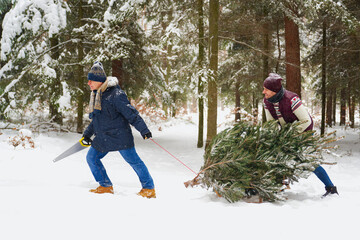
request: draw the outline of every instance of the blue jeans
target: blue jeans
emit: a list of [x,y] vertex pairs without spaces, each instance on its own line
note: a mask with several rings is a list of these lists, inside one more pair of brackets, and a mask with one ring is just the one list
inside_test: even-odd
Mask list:
[[[140,158],[136,152],[135,147],[119,151],[122,156],[125,160],[133,168],[140,180],[142,187],[148,189],[153,189],[154,185],[153,180],[145,164]],[[102,158],[106,156],[108,152],[101,152],[92,147],[90,147],[86,157],[87,162],[95,179],[100,185],[104,187],[108,187],[113,185],[107,174],[105,169],[101,161]]]
[[327,173],[323,167],[319,166],[313,171],[318,178],[323,182],[326,187],[332,187],[334,186]]

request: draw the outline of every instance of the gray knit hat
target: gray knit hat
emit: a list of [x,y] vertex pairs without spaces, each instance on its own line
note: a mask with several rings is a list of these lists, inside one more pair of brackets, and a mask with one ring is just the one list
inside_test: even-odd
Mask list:
[[88,80],[90,80],[100,82],[105,82],[106,80],[106,75],[102,65],[100,62],[96,61],[93,65],[91,69],[88,74]]

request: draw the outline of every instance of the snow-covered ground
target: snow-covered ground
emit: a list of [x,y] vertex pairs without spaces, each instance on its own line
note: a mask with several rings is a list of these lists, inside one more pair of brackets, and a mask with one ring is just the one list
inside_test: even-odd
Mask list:
[[[147,165],[155,181],[157,195],[157,199],[145,199],[136,195],[141,186],[135,174],[118,153],[110,153],[105,157],[103,162],[114,185],[115,194],[98,195],[89,192],[89,189],[97,187],[85,160],[86,150],[73,155],[56,163],[51,162],[57,155],[75,143],[82,135],[65,133],[34,133],[35,148],[19,146],[15,148],[6,141],[19,133],[14,130],[1,130],[0,141],[0,238],[5,240],[44,239],[70,239],[179,239],[300,239],[358,239],[358,219],[360,212],[360,136],[359,131],[338,129],[338,136],[345,135],[345,139],[339,141],[338,159],[326,154],[326,160],[332,162],[336,161],[338,165],[323,165],[338,188],[340,195],[320,199],[325,190],[323,184],[313,175],[294,184],[287,192],[289,199],[284,202],[259,204],[240,202],[231,204],[215,195],[212,191],[198,187],[186,189],[183,183],[196,175],[148,139],[144,141],[138,133],[134,131],[137,151]],[[162,125],[162,131],[158,131],[158,126],[151,127],[153,138],[156,141],[196,172],[200,169],[203,161],[203,149],[196,148],[197,134],[197,125],[185,120],[174,120]]]

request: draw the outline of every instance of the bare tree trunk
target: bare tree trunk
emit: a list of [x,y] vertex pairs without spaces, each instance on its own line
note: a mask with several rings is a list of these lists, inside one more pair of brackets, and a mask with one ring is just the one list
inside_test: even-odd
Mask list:
[[240,80],[238,79],[236,80],[235,89],[235,122],[239,121],[241,119],[240,110],[241,106],[240,93],[239,89],[240,87]]
[[332,117],[333,125],[336,125],[336,106],[337,100],[336,102],[337,98],[337,90],[336,86],[333,86],[332,90],[333,102],[332,106],[333,108],[332,112],[333,116]]
[[[169,40],[166,44],[165,49],[162,51],[167,53],[165,54],[164,52],[163,61],[163,65],[165,69],[164,74],[164,80],[166,87],[168,87],[171,75],[171,65],[170,58],[172,54],[172,44]],[[172,8],[168,10],[170,11],[165,11],[160,13],[161,15],[161,19],[163,20],[161,25],[162,27],[162,33],[165,34],[166,30],[173,18],[173,10]],[[169,112],[171,115],[171,103],[172,99],[167,97],[162,103],[162,108],[165,114],[165,116],[169,116]],[[170,91],[169,94],[171,95]]]
[[[267,23],[266,22],[263,26],[263,42],[264,50],[268,55],[270,52],[270,35],[268,30],[269,28],[269,24]],[[270,72],[269,63],[269,58],[268,56],[263,54],[262,56],[263,64],[263,80],[265,80]],[[277,25],[277,31],[278,51],[279,51],[278,60],[279,60],[280,60],[281,56],[280,42],[278,24]],[[262,110],[262,117],[263,123],[266,121],[265,112],[263,108]],[[279,61],[278,61],[277,60],[276,68],[276,72],[278,71],[279,63]]]
[[278,56],[278,60],[276,64],[276,67],[275,72],[277,73],[279,70],[279,65],[281,58],[281,49],[280,40],[279,25],[279,21],[277,21],[277,32],[276,30],[277,36],[277,40]]
[[[78,82],[78,88],[79,90],[77,94],[77,130],[78,134],[83,132],[83,125],[84,103],[84,93],[85,89],[84,87],[85,79],[83,66],[81,64],[82,59],[83,61],[84,55],[83,42],[83,38],[82,33],[79,33],[79,39],[80,39],[77,45],[78,56],[77,59],[78,64],[76,72],[76,78]],[[78,15],[78,27],[82,27],[83,11],[83,5],[82,1],[79,2]]]
[[[58,67],[55,68],[56,75],[56,79],[51,84],[49,87],[50,88],[49,95],[49,106],[50,114],[52,121],[61,125],[63,124],[63,117],[61,113],[59,111],[59,105],[57,101],[60,97],[62,93],[62,88],[60,78],[60,72]],[[59,41],[58,36],[55,36],[50,39],[51,50],[52,48],[51,55],[52,59],[58,60],[59,56],[59,51],[58,47]]]
[[177,113],[177,92],[175,91],[176,92],[172,92],[171,95],[172,102],[171,109],[171,117],[175,118]]
[[340,105],[340,124],[341,126],[346,124],[346,100],[347,102],[346,97],[346,91],[345,87],[343,87],[341,88]]
[[123,70],[122,59],[115,59],[117,60],[112,60],[112,76],[116,77],[118,79],[121,89],[124,89],[124,79]]
[[253,117],[254,121],[253,119],[253,124],[256,125],[258,124],[258,111],[259,99],[257,98],[255,93],[253,93],[253,105],[252,114],[254,118]]
[[301,97],[301,83],[300,60],[300,47],[299,28],[292,20],[285,16],[285,51],[286,57],[285,55],[286,63],[286,86],[287,90],[291,91],[297,94]]
[[[202,81],[203,75],[201,74],[199,75],[198,84],[198,94],[199,98],[198,101],[198,111],[199,116],[198,131],[198,138],[197,147],[199,148],[203,147],[204,143],[203,141],[204,135],[204,100],[203,96],[204,86],[203,79]],[[198,61],[199,69],[201,70],[203,69],[205,54],[205,49],[204,28],[204,23],[203,0],[198,0],[198,14],[199,46],[199,57]]]
[[354,86],[354,84],[352,80],[349,84],[348,102],[349,108],[349,115],[350,127],[353,128],[355,127],[355,96],[351,93],[351,86]]
[[330,127],[332,127],[333,121],[332,117],[333,115],[333,97],[333,91],[331,88],[327,93],[326,110],[326,125]]
[[[166,73],[165,80],[168,86],[169,82],[170,84],[171,72],[171,59],[170,61],[172,54],[172,47],[173,47],[171,42],[168,42],[167,47],[167,55],[166,60],[167,58]],[[176,112],[175,114],[174,110],[176,103],[176,93],[175,96],[173,92],[170,92],[170,102],[167,104],[170,104],[166,107],[170,110],[170,116],[175,117]]]
[[271,27],[269,27],[269,23],[264,23],[263,26],[263,44],[264,52],[267,54],[262,54],[263,70],[263,80],[268,77],[269,71],[270,73],[269,66],[269,58],[268,56],[270,52],[270,37],[269,30],[267,30]]
[[209,19],[209,49],[210,71],[208,85],[208,105],[207,128],[207,132],[206,147],[210,145],[211,140],[216,136],[217,132],[217,82],[218,60],[218,33],[219,11],[219,0],[210,0]]
[[321,88],[322,97],[322,101],[321,128],[321,135],[323,136],[325,132],[325,123],[326,105],[326,70],[327,72],[326,65],[326,57],[327,53],[326,51],[327,49],[326,36],[327,38],[326,33],[327,28],[326,24],[326,20],[324,20],[323,23],[323,36],[322,42],[323,40],[322,59],[322,84]]

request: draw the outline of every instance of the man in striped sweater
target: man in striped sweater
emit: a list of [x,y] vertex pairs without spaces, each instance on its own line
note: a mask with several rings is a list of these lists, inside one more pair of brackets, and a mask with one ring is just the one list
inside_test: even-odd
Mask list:
[[[281,127],[287,123],[292,123],[296,121],[300,121],[302,123],[298,126],[299,132],[311,130],[313,129],[313,122],[312,118],[302,103],[302,102],[298,95],[294,93],[283,88],[281,83],[282,79],[280,75],[271,72],[265,80],[263,85],[264,103],[266,118],[267,121],[272,120],[277,120]],[[323,196],[325,197],[329,194],[338,194],[336,186],[332,182],[329,177],[324,168],[318,166],[314,171],[317,177],[324,183],[326,192]]]

